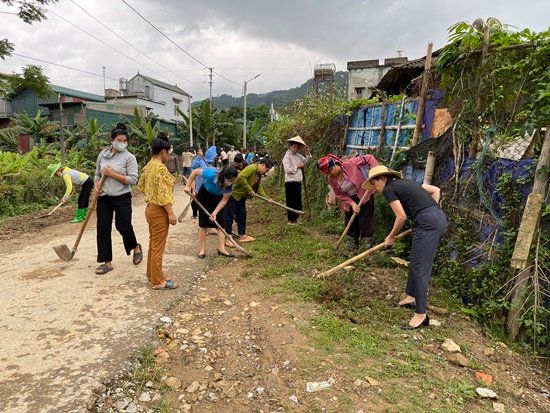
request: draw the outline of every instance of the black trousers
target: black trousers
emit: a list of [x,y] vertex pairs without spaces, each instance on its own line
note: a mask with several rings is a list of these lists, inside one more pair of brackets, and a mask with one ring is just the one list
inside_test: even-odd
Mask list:
[[246,234],[246,222],[247,218],[246,205],[246,197],[244,197],[238,201],[231,196],[228,201],[228,202],[224,208],[226,212],[225,225],[225,229],[228,234],[232,234],[232,229],[233,219],[237,222],[238,235],[241,236]]
[[[301,182],[285,182],[285,186],[286,206],[298,210],[302,210]],[[289,223],[290,222],[296,222],[300,215],[293,212],[289,211],[287,213]]]
[[85,182],[81,185],[81,190],[78,199],[78,208],[81,209],[88,208],[90,195],[94,185],[92,178],[88,177]]
[[[373,236],[374,208],[374,198],[372,195],[368,201],[362,205],[359,213],[352,224],[347,235],[353,238],[370,238]],[[350,207],[350,211],[345,211],[345,225],[347,225],[353,213],[353,211]],[[360,202],[359,196],[355,195],[352,197],[357,204]]]
[[433,206],[422,210],[415,215],[413,227],[414,229],[406,292],[410,296],[415,297],[416,307],[415,312],[419,314],[426,314],[428,288],[437,249],[440,243],[441,238],[447,227],[447,220],[443,211],[437,206]]
[[108,262],[112,261],[112,242],[111,238],[113,215],[115,220],[115,227],[122,236],[125,250],[127,255],[130,255],[131,251],[138,245],[131,221],[132,217],[131,193],[127,193],[119,196],[100,196],[97,203],[97,247],[98,251],[97,262]]

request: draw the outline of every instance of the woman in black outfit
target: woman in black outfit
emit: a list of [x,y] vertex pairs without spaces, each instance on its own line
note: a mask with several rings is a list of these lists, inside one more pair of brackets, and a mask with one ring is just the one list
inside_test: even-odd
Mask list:
[[436,252],[443,234],[447,227],[447,218],[439,206],[440,194],[440,189],[435,186],[425,184],[421,185],[408,180],[402,179],[401,174],[384,166],[380,165],[370,169],[366,187],[373,187],[377,192],[382,193],[388,202],[396,217],[393,227],[385,239],[386,249],[395,243],[395,238],[405,223],[408,216],[412,218],[414,231],[406,291],[407,296],[399,302],[399,306],[409,308],[415,308],[415,313],[407,325],[400,328],[407,330],[429,325],[429,318],[426,312],[428,287]]

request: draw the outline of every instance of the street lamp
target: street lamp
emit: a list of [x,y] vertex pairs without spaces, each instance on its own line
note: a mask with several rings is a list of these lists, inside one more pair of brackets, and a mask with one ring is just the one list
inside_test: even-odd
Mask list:
[[259,74],[255,76],[247,81],[244,81],[244,88],[243,93],[244,91],[243,110],[243,147],[246,151],[247,147],[246,143],[247,131],[247,83],[248,83],[257,78],[262,74],[260,72]]

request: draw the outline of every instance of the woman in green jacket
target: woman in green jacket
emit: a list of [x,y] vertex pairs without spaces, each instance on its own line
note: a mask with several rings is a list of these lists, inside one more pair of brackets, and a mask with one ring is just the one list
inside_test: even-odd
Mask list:
[[225,208],[226,213],[225,222],[225,229],[228,234],[231,234],[233,221],[235,219],[238,228],[239,242],[251,242],[256,240],[253,237],[246,235],[246,221],[247,217],[246,208],[246,199],[255,197],[255,192],[264,197],[269,198],[261,186],[261,178],[271,169],[272,165],[268,159],[262,158],[256,163],[248,166],[241,171],[238,176],[233,185],[233,191]]

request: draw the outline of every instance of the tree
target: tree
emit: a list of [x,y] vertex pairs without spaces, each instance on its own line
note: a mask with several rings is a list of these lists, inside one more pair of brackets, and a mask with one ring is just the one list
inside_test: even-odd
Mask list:
[[[199,107],[193,107],[192,112],[193,133],[195,141],[200,144],[201,140],[207,148],[211,144],[216,144],[216,140],[221,136],[221,128],[231,124],[231,122],[221,118],[220,113],[216,108],[211,112],[209,102],[205,100],[201,103]],[[189,136],[189,115],[177,108],[179,114],[183,117],[183,122],[179,122],[178,125],[181,129],[184,136]]]
[[0,96],[9,96],[19,91],[26,89],[31,89],[36,93],[38,97],[45,98],[52,94],[53,92],[49,84],[49,78],[43,74],[41,66],[32,65],[28,65],[23,68],[23,73],[21,74],[13,73],[10,75],[0,73]]
[[42,115],[41,111],[38,111],[35,117],[31,117],[24,113],[19,113],[15,115],[15,124],[21,134],[30,135],[36,143],[40,143],[41,146],[45,147],[48,141],[52,141],[59,136],[59,122],[54,122],[49,120],[48,117]]
[[[17,7],[19,11],[17,13],[18,17],[24,22],[31,25],[34,22],[39,22],[45,20],[46,16],[45,14],[46,10],[43,6],[56,3],[59,0],[0,0],[2,4],[11,7]],[[14,45],[6,38],[0,40],[0,58],[3,59],[14,51]]]

